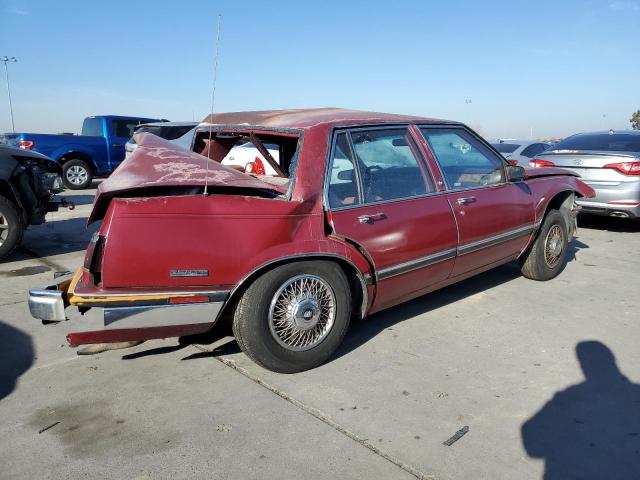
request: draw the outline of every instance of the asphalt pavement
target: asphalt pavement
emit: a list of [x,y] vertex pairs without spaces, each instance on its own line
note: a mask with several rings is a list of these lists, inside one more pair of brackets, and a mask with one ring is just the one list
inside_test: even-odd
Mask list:
[[516,265],[508,265],[354,323],[343,345],[327,365],[296,375],[274,374],[255,365],[240,350],[223,324],[203,338],[149,341],[133,348],[80,358],[65,342],[66,332],[87,328],[86,320],[74,313],[68,322],[44,326],[29,316],[26,300],[28,288],[51,280],[54,271],[75,270],[82,262],[84,249],[96,226],[84,228],[95,190],[64,193],[77,201],[77,209],[51,214],[48,223],[27,230],[23,247],[0,267],[0,479],[63,478],[206,479],[325,478],[383,479],[424,478],[451,479],[526,479],[547,478],[640,478],[640,336],[638,288],[640,224],[618,219],[580,217],[578,236],[570,246],[570,260],[564,272],[552,282],[533,282],[520,276]]

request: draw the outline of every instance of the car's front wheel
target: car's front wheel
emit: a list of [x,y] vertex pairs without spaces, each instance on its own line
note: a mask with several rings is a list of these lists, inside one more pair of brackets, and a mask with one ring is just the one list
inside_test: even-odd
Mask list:
[[524,276],[530,279],[543,281],[552,279],[560,273],[566,264],[566,260],[568,240],[568,234],[565,220],[561,213],[557,210],[550,210],[545,217],[536,239],[529,249],[520,259],[521,271]]
[[22,239],[25,226],[21,215],[13,201],[1,195],[0,196],[0,260],[13,252],[19,245]]
[[306,261],[282,265],[257,278],[242,295],[234,313],[233,328],[234,335],[240,347],[253,361],[270,370],[281,373],[293,373],[311,369],[325,362],[335,351],[342,341],[349,325],[351,313],[351,294],[348,280],[340,267],[336,263],[320,261]]
[[85,161],[78,159],[72,159],[63,164],[63,182],[66,187],[73,190],[77,190],[89,188],[93,178],[93,172],[89,165]]

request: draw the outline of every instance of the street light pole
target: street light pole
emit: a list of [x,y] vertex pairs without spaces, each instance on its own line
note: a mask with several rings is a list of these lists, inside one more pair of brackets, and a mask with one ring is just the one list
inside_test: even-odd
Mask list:
[[14,63],[18,61],[15,57],[11,57],[3,56],[1,59],[4,63],[6,79],[7,91],[10,113],[12,132],[15,133],[15,129],[12,105],[9,77],[7,63],[10,62]]

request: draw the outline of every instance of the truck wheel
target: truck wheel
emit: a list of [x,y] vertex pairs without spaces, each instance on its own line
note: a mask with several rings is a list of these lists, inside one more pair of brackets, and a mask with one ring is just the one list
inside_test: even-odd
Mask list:
[[66,187],[73,190],[85,189],[90,186],[93,178],[93,171],[85,161],[78,159],[72,159],[63,164],[63,182]]
[[536,239],[529,249],[520,259],[521,271],[524,276],[530,279],[542,281],[551,279],[555,277],[562,271],[566,264],[566,254],[568,239],[566,227],[566,223],[561,213],[557,210],[551,210],[547,213]]
[[280,373],[293,373],[311,369],[325,362],[335,351],[342,341],[347,330],[351,315],[351,294],[348,280],[340,267],[330,262],[316,261],[307,261],[287,264],[271,270],[254,281],[243,294],[235,310],[233,322],[233,332],[239,346],[253,361],[267,369]]
[[9,199],[0,195],[0,259],[4,258],[12,253],[20,244],[22,239],[25,226],[22,217],[15,204]]

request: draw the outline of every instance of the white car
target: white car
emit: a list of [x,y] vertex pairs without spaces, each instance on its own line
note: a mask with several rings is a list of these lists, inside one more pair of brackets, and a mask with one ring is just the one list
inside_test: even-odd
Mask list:
[[[233,147],[221,162],[223,165],[240,167],[247,173],[251,173],[260,175],[275,176],[278,174],[255,146],[250,141],[241,145]],[[275,162],[279,164],[279,146],[272,144],[263,144]]]

